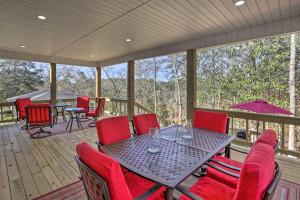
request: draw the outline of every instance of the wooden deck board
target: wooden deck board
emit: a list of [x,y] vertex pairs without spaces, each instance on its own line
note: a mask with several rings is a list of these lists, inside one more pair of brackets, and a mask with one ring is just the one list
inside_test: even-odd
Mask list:
[[[96,129],[92,128],[81,131],[57,135],[41,139],[31,139],[26,131],[20,130],[20,124],[11,123],[11,124],[0,125],[0,186],[1,200],[20,199],[31,199],[51,191],[78,180],[79,172],[74,158],[75,154],[75,145],[84,141],[92,145],[96,148],[96,144],[94,143],[97,139]],[[277,156],[278,161],[283,170],[283,178],[300,184],[300,161],[295,159]],[[232,157],[237,160],[243,160],[244,156],[240,154],[232,152]],[[191,183],[195,181],[192,177],[189,182]]]

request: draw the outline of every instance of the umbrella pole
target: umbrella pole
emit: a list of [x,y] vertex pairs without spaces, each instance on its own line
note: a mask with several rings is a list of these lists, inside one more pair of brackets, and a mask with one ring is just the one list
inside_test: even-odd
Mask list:
[[259,132],[259,120],[257,120],[257,136],[256,140],[258,138]]

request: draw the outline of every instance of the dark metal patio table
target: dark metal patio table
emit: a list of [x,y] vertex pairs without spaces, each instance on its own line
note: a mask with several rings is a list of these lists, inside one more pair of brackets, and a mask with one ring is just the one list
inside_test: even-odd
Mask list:
[[150,136],[146,134],[116,143],[109,145],[105,145],[101,147],[104,152],[117,160],[121,165],[134,172],[148,179],[166,186],[167,188],[166,199],[173,199],[173,190],[178,185],[214,155],[222,149],[231,143],[234,137],[226,134],[222,134],[202,129],[194,129],[194,139],[183,139],[182,136],[181,126],[174,125],[160,130],[161,139],[160,148],[160,152],[156,154],[149,153],[147,150],[150,142]]

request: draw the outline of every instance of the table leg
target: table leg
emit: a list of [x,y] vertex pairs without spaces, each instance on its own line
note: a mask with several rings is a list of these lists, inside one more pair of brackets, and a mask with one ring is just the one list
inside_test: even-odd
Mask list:
[[55,106],[55,124],[57,124],[58,116],[58,110]]
[[64,109],[66,108],[62,107],[62,113],[61,111],[63,120],[65,123],[67,121],[65,117],[65,110]]
[[70,127],[69,133],[70,132],[72,131],[73,122],[73,118],[74,119],[72,115]]
[[172,200],[173,198],[173,188],[168,187],[165,194],[165,199],[168,200]]
[[69,124],[70,126],[71,118],[72,118],[70,112],[69,115],[70,117],[66,127],[66,130],[68,130]]

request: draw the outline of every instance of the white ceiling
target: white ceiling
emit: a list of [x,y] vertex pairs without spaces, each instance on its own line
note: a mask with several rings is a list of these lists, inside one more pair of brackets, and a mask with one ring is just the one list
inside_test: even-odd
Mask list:
[[[102,61],[146,50],[219,34],[231,32],[288,18],[300,16],[300,0],[246,0],[246,5],[235,7],[231,0],[0,0],[0,50],[9,51],[87,61]],[[38,20],[36,15],[43,15],[48,18],[44,21]],[[132,42],[126,42],[125,38],[131,38]],[[26,44],[25,49],[19,47]]]

